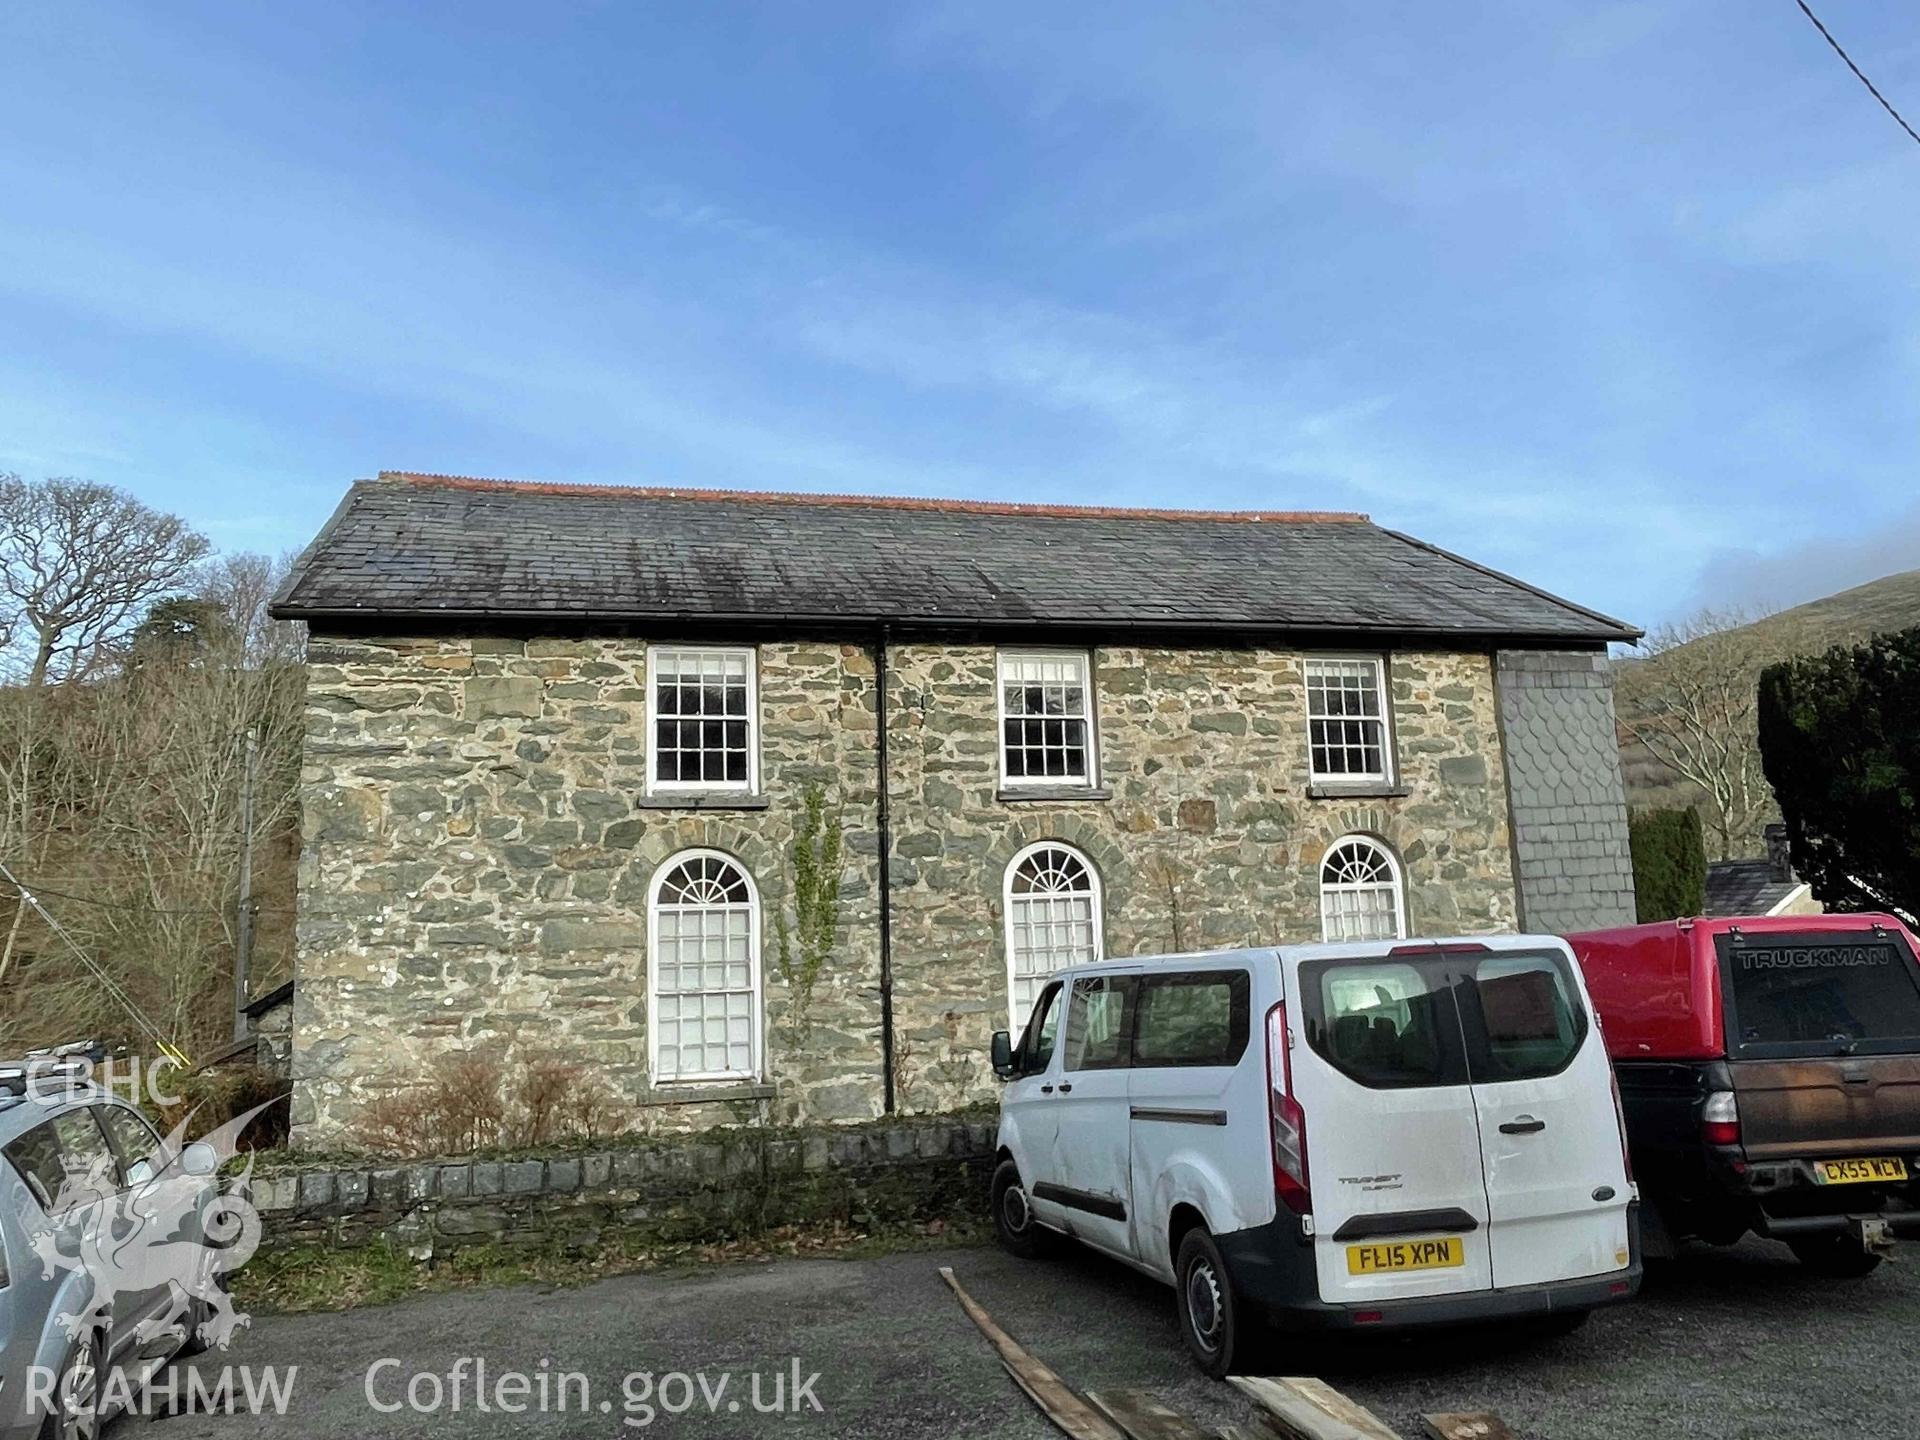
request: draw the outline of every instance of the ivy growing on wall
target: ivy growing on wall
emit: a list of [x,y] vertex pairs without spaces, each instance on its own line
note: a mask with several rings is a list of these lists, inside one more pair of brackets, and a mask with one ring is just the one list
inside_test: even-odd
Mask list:
[[838,926],[843,869],[842,822],[837,808],[829,815],[824,787],[814,782],[803,790],[801,819],[788,850],[788,883],[794,922],[790,927],[785,909],[776,916],[777,966],[788,991],[787,1026],[797,1035],[809,1029],[812,993],[832,951]]

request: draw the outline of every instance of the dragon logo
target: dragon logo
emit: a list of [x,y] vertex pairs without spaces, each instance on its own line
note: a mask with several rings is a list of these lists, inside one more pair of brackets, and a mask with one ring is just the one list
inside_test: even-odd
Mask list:
[[[70,1339],[110,1319],[120,1298],[137,1306],[150,1297],[157,1306],[136,1328],[142,1345],[162,1339],[224,1349],[251,1318],[234,1310],[225,1278],[251,1260],[261,1237],[261,1221],[249,1198],[253,1160],[223,1184],[218,1171],[238,1153],[240,1137],[265,1104],[225,1123],[190,1146],[185,1142],[186,1120],[128,1178],[135,1182],[122,1189],[110,1155],[87,1164],[66,1160],[64,1180],[48,1211],[53,1221],[21,1214],[46,1279],[60,1270],[82,1270],[92,1282],[92,1307],[60,1319]],[[157,1307],[162,1289],[167,1303]]]

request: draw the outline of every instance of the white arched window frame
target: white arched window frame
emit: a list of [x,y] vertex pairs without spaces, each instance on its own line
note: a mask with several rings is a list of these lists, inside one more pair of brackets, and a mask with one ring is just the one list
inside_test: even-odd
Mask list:
[[1388,845],[1370,836],[1351,833],[1335,841],[1324,855],[1319,873],[1323,938],[1328,941],[1397,939],[1406,937],[1404,878],[1399,859]]
[[1042,841],[1023,848],[1009,863],[1004,876],[1004,908],[1011,1028],[1017,1033],[1026,1025],[1033,1003],[1047,980],[1066,966],[1098,960],[1103,956],[1103,896],[1099,875],[1088,858],[1076,848],[1057,841]]
[[747,869],[731,856],[709,848],[676,852],[658,867],[649,887],[648,1018],[650,1075],[655,1083],[758,1079],[762,1058],[761,911],[757,888]]

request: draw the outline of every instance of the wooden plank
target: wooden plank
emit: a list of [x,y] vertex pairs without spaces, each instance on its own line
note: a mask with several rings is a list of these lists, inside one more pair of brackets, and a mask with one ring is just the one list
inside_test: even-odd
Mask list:
[[1400,1440],[1399,1436],[1370,1412],[1318,1380],[1302,1377],[1279,1378],[1228,1376],[1229,1381],[1262,1407],[1270,1424],[1289,1440]]
[[1396,1432],[1358,1403],[1317,1378],[1296,1377],[1284,1381],[1328,1413],[1347,1422],[1363,1434],[1375,1433],[1386,1440],[1399,1440]]
[[1074,1440],[1127,1440],[1120,1430],[1068,1388],[1058,1375],[1032,1356],[996,1324],[959,1283],[950,1267],[940,1267],[939,1273],[956,1296],[964,1310],[999,1353],[1011,1377],[1053,1423]]
[[1495,1412],[1441,1412],[1422,1415],[1423,1426],[1431,1440],[1516,1440],[1514,1433]]
[[1208,1433],[1184,1414],[1174,1410],[1149,1393],[1135,1390],[1087,1392],[1086,1399],[1116,1423],[1131,1440],[1210,1440]]

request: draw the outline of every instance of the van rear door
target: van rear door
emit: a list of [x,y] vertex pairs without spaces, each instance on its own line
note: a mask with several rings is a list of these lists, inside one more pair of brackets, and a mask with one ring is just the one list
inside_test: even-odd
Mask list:
[[1906,935],[1889,929],[1822,929],[1813,921],[1804,932],[1740,934],[1737,930],[1715,937],[1722,979],[1729,1057],[1744,1147],[1750,1160],[1865,1157],[1895,1159],[1911,1172],[1920,1144],[1920,971]]
[[[1449,959],[1375,955],[1295,960],[1289,979],[1289,1054],[1293,1095],[1303,1110],[1313,1210],[1318,1295],[1325,1302],[1355,1304],[1488,1289],[1494,1283],[1480,1140]],[[1271,1056],[1277,1077],[1282,1057]]]
[[1590,1022],[1576,967],[1565,952],[1531,947],[1455,953],[1490,1215],[1493,1284],[1504,1289],[1592,1276],[1626,1268],[1631,1261],[1627,1212],[1631,1197],[1612,1092],[1610,1067],[1600,1036]]

